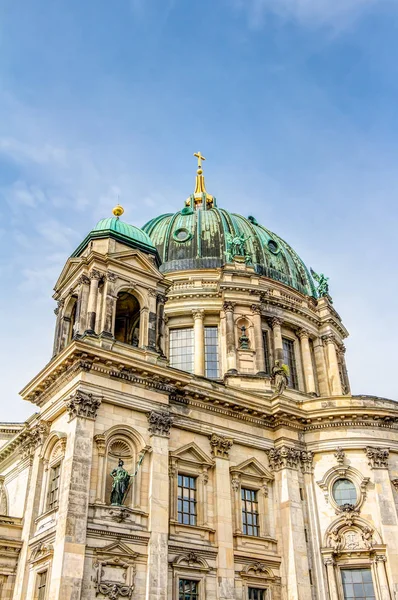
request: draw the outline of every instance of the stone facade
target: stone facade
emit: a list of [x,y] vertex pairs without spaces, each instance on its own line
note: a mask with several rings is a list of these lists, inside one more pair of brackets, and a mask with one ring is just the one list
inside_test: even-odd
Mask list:
[[[97,239],[67,263],[56,285],[57,317],[53,358],[22,391],[22,397],[35,405],[36,414],[24,424],[0,425],[0,597],[5,600],[84,600],[129,598],[133,600],[249,600],[344,600],[342,572],[348,569],[370,570],[376,599],[393,600],[398,594],[398,419],[395,401],[349,394],[342,348],[347,332],[328,297],[315,299],[258,274],[244,261],[218,269],[162,274],[148,255],[111,239]],[[192,329],[194,342],[193,374],[169,365],[171,331],[180,328]],[[140,320],[130,344],[118,340],[121,320],[117,302],[125,292],[138,299]],[[271,374],[274,362],[284,358],[284,339],[294,353],[296,382],[277,394]],[[111,473],[120,458],[133,476],[122,507],[110,505]],[[218,327],[218,377],[206,377],[206,327]],[[178,500],[182,478],[192,482],[195,508],[185,521]],[[340,499],[335,488],[342,480],[351,483],[351,497]],[[181,582],[194,582],[195,596],[180,595]],[[248,339],[241,349],[239,340],[243,326]]]

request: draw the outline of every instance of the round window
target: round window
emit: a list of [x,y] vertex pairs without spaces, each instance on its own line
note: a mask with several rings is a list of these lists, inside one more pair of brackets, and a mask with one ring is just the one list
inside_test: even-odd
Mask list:
[[188,241],[191,237],[191,236],[190,232],[186,229],[184,228],[180,228],[175,231],[173,235],[174,239],[178,242],[184,242]]
[[337,505],[342,506],[346,504],[353,505],[357,504],[357,493],[355,485],[350,480],[346,479],[338,479],[333,485],[333,497]]
[[267,245],[269,250],[273,253],[276,254],[279,252],[279,247],[277,243],[273,240],[269,240]]

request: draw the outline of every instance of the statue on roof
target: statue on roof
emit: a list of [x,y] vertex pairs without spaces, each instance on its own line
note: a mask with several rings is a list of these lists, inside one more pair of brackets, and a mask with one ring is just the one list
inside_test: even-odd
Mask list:
[[319,274],[317,274],[312,268],[310,269],[311,273],[311,274],[314,279],[318,284],[317,288],[317,292],[319,297],[328,297],[331,301],[331,298],[329,294],[329,283],[328,285],[329,278],[324,275],[323,273]]
[[227,262],[231,262],[235,256],[245,257],[245,261],[247,264],[251,264],[251,255],[246,251],[245,244],[249,240],[251,236],[246,237],[243,233],[231,235],[228,231],[225,235],[226,239],[226,245],[227,249],[225,253],[227,257]]

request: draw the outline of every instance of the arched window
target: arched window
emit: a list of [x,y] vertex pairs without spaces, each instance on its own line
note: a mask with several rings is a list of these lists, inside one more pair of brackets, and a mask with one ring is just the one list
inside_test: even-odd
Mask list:
[[139,343],[140,319],[140,305],[136,297],[130,293],[122,290],[118,295],[116,306],[115,331],[115,340],[138,347]]

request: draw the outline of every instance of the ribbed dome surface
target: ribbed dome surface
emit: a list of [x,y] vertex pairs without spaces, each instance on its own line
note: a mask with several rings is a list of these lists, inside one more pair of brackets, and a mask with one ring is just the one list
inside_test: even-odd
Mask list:
[[218,268],[228,262],[228,240],[232,236],[242,235],[244,239],[245,254],[251,258],[252,265],[257,273],[281,282],[307,295],[316,296],[314,284],[307,268],[297,254],[284,240],[261,225],[252,217],[246,218],[219,208],[215,207],[207,210],[196,210],[184,209],[174,214],[165,214],[151,220],[142,229],[147,233],[158,250],[162,263],[160,269],[163,272],[212,268]]
[[134,240],[151,248],[155,248],[149,236],[141,229],[125,222],[120,220],[117,216],[108,218],[101,219],[91,232],[109,232],[107,231],[115,232],[132,240]]

